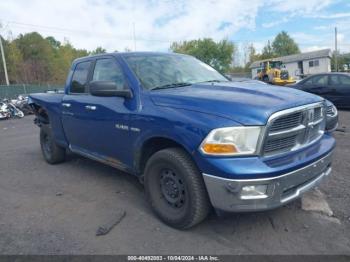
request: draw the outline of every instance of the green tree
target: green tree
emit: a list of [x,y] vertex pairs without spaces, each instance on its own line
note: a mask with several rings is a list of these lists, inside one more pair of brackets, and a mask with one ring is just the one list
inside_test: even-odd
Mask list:
[[[16,83],[20,78],[20,67],[22,63],[22,57],[20,52],[16,45],[12,42],[6,40],[0,36],[2,40],[5,56],[7,71],[10,84],[11,83]],[[1,58],[1,52],[0,55],[0,85],[2,84],[6,84],[5,78],[5,74],[3,64]]]
[[[53,84],[63,85],[72,62],[76,58],[89,55],[87,50],[74,48],[69,42],[62,43],[51,36],[44,38],[39,34],[35,32],[20,35],[15,39],[11,41],[3,39],[6,58],[6,62],[7,66],[10,83]],[[3,69],[0,65],[0,83],[5,83]],[[101,49],[97,49],[98,52],[104,51]]]
[[257,53],[255,48],[253,44],[249,44],[247,47],[245,52],[246,52],[245,56],[247,60],[246,59],[245,69],[247,70],[249,68],[250,64],[256,61],[261,59],[261,55],[260,55]]
[[8,42],[5,49],[6,59],[9,78],[10,83],[14,83],[23,82],[24,78],[22,73],[23,67],[23,58],[21,53],[18,47],[15,42]]
[[105,49],[101,47],[97,47],[96,49],[90,52],[90,55],[93,55],[106,53],[106,49]]
[[283,31],[277,35],[272,43],[272,47],[273,53],[276,56],[284,56],[301,53],[300,52],[300,50],[296,42],[289,36],[287,32]]
[[54,55],[53,49],[49,42],[45,39],[39,34],[35,32],[22,35],[20,35],[17,39],[13,40],[18,47],[22,55],[23,59],[23,69],[24,77],[28,82],[40,84],[41,83],[47,83],[50,79],[52,75],[52,62]]
[[335,56],[337,55],[338,72],[339,71],[350,71],[350,53],[339,54],[339,50],[337,54],[336,54],[335,50],[332,55],[331,62],[331,69],[332,71],[336,71]]
[[68,72],[72,62],[77,58],[90,55],[88,51],[84,50],[75,49],[69,42],[67,42],[62,45],[60,45],[59,49],[55,51],[55,54],[53,62],[53,67],[55,68],[53,74],[51,78],[51,83],[57,84],[64,83]]
[[210,65],[216,69],[221,72],[227,72],[229,69],[232,62],[232,58],[235,50],[234,44],[225,39],[217,43],[209,38],[180,42],[175,42],[171,44],[170,48],[173,52],[187,54],[191,55],[206,63]]
[[272,47],[270,43],[270,42],[269,40],[266,46],[265,45],[262,51],[261,58],[262,59],[268,59],[272,58],[276,56]]
[[55,39],[54,37],[50,36],[48,37],[46,37],[46,39],[53,48],[57,49],[61,46],[61,42]]

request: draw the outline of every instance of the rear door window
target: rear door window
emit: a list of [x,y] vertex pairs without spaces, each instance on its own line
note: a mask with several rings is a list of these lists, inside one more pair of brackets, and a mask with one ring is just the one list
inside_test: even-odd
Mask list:
[[70,93],[86,93],[86,85],[88,81],[89,70],[90,68],[91,62],[89,61],[87,62],[82,62],[76,65],[76,67],[73,74],[72,79],[70,91]]
[[316,90],[316,89],[324,87],[328,85],[328,76],[326,75],[319,75],[311,77],[310,78],[306,80],[303,84],[305,90]]
[[313,82],[314,85],[319,86],[326,86],[328,83],[328,79],[327,75],[322,75],[324,76],[318,76],[314,77]]
[[338,75],[331,75],[330,78],[330,84],[333,85],[340,85],[340,81]]
[[313,81],[314,77],[312,77],[306,80],[305,81],[303,84],[305,86],[312,86],[313,85]]
[[339,75],[331,75],[330,78],[330,83],[335,89],[340,91],[342,90],[346,91],[350,91],[350,77]]
[[339,80],[342,86],[343,85],[350,87],[350,77],[344,76],[339,76]]

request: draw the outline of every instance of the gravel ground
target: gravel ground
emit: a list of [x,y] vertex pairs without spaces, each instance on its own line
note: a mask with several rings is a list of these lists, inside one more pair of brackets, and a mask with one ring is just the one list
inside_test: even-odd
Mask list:
[[[33,125],[31,116],[16,120],[0,121],[0,254],[350,254],[350,165],[350,111],[340,111],[340,127],[346,127],[345,132],[335,132],[338,144],[334,157],[333,174],[319,189],[334,213],[333,218],[319,212],[304,211],[299,200],[273,211],[244,214],[234,214],[219,218],[212,214],[205,222],[188,231],[175,230],[161,223],[151,212],[145,200],[143,189],[136,178],[99,163],[73,155],[65,163],[53,166],[49,165],[43,160],[40,150],[38,136],[38,128]],[[125,218],[106,235],[96,237],[96,230],[122,211],[126,212]]]

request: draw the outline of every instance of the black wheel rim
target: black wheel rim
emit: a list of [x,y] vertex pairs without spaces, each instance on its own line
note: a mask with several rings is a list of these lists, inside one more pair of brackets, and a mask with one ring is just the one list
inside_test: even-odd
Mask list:
[[164,199],[168,204],[174,208],[180,208],[184,205],[185,201],[185,187],[183,181],[180,176],[170,169],[164,169],[161,171],[160,178],[160,186],[162,195]]

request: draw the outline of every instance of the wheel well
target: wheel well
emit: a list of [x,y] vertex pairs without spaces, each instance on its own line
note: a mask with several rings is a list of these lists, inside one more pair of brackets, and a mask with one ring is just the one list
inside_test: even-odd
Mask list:
[[139,153],[139,156],[137,157],[138,161],[136,163],[136,168],[138,173],[142,174],[149,158],[155,153],[163,149],[173,147],[181,148],[185,150],[186,152],[186,150],[182,145],[171,139],[160,137],[156,137],[148,140],[144,143]]
[[35,123],[40,126],[42,124],[49,124],[49,117],[45,109],[39,105],[35,104],[31,104],[31,108],[32,108],[34,113],[36,116]]

